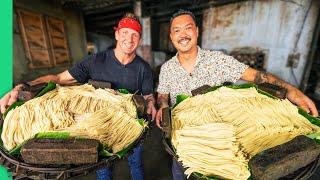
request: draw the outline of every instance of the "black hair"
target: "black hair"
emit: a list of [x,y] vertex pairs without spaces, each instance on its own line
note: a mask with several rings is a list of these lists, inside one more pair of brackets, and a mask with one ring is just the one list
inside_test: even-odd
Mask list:
[[187,15],[191,16],[197,27],[197,24],[195,16],[192,12],[187,10],[181,9],[180,9],[174,13],[173,14],[170,19],[170,28],[172,24],[172,22],[174,19],[175,18],[182,15]]

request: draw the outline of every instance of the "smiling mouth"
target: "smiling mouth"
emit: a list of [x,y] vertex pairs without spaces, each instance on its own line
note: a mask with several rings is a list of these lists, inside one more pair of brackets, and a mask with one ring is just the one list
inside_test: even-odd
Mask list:
[[185,38],[181,39],[177,42],[180,44],[184,46],[188,44],[190,42],[191,38]]
[[125,47],[128,48],[132,48],[134,46],[133,43],[124,43]]

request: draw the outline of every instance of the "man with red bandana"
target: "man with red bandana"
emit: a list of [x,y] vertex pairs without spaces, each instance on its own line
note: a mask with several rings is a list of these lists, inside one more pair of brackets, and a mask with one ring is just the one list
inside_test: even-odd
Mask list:
[[[150,66],[140,57],[136,54],[136,50],[139,44],[142,32],[141,24],[137,18],[132,13],[127,13],[119,22],[117,27],[115,27],[115,33],[116,45],[115,49],[103,51],[86,57],[68,70],[56,75],[45,75],[27,83],[30,85],[35,85],[40,83],[52,81],[58,84],[64,85],[77,82],[86,83],[89,79],[110,82],[113,89],[118,89],[123,88],[128,90],[129,92],[143,95],[143,96],[147,102],[147,113],[152,115],[153,120],[156,113],[155,105],[155,100],[153,96],[153,75]],[[142,150],[142,145],[140,145],[134,149],[134,153],[128,157],[128,160],[131,171],[132,178],[135,180],[142,180],[144,175],[141,156]],[[1,112],[4,113],[7,107],[17,100],[18,92],[24,88],[25,84],[18,84],[12,91],[8,93],[0,100]],[[97,171],[97,179],[111,179],[111,168],[105,168]]]

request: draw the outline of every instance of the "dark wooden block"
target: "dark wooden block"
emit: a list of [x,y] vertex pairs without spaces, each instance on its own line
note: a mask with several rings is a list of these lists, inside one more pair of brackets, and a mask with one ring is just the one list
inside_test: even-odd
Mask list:
[[191,91],[192,95],[193,96],[194,96],[207,93],[208,92],[209,92],[212,87],[208,85],[204,85]]
[[146,102],[144,98],[142,97],[144,96],[138,95],[133,95],[133,100],[137,108],[137,112],[139,117],[144,117],[144,116],[146,113]]
[[305,136],[298,136],[290,141],[281,145],[269,149],[262,152],[251,158],[249,162],[249,166],[251,169],[253,179],[262,180],[277,179],[288,175],[293,173],[297,170],[301,168],[306,166],[312,162],[316,160],[320,153],[320,145],[313,140]]
[[110,89],[111,87],[111,83],[109,82],[97,81],[90,79],[88,82],[88,84],[92,85],[94,88],[102,88],[102,89],[106,88]]
[[271,94],[272,95],[281,99],[285,99],[286,97],[287,90],[286,89],[279,86],[268,83],[262,83],[257,85],[259,89],[260,89]]
[[77,164],[96,163],[98,160],[98,147],[99,143],[97,140],[89,139],[32,139],[22,146],[21,150],[21,154],[23,159],[26,163],[35,164],[51,164],[55,165],[62,164]]
[[164,131],[165,135],[165,137],[170,139],[171,137],[172,126],[171,123],[171,115],[170,108],[168,107],[163,109],[162,110],[162,116],[161,127],[163,128],[162,130]]

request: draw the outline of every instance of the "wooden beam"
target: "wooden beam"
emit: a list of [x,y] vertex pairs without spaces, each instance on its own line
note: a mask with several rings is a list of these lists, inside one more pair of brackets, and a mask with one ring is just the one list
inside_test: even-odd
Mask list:
[[133,7],[132,3],[124,3],[122,4],[114,5],[101,8],[89,10],[88,11],[84,11],[85,16],[88,15],[93,15],[94,13],[94,16],[97,14],[101,13],[105,13],[119,11],[121,9],[129,8],[133,8]]
[[124,15],[124,12],[120,12],[116,13],[107,13],[104,15],[99,15],[98,17],[98,15],[95,17],[85,17],[85,20],[88,22],[100,21],[109,19],[113,19],[121,17]]
[[128,3],[130,1],[128,0],[119,0],[109,1],[110,0],[103,2],[98,2],[86,1],[86,5],[85,3],[83,10],[88,11],[86,10],[98,9],[107,7],[116,5],[124,3]]
[[[249,1],[247,0],[216,0],[218,1],[203,2],[195,6],[191,4],[185,7],[187,9],[193,11],[203,10],[211,7],[220,6],[233,3],[237,3],[245,1]],[[156,17],[158,17],[170,15],[176,10],[178,9],[176,8],[169,8],[169,7],[165,10],[161,9],[157,12],[156,13],[152,13],[151,16]],[[179,5],[179,3],[177,2],[173,2],[172,5]],[[150,9],[153,10],[157,10],[155,9]],[[153,12],[155,11],[150,11]],[[181,5],[183,5],[182,3]]]
[[116,20],[112,21],[105,22],[95,23],[88,23],[86,24],[86,28],[92,29],[106,27],[110,27],[112,30],[112,27],[117,25],[118,21],[119,20]]

